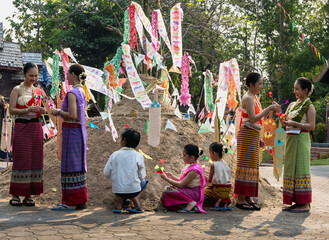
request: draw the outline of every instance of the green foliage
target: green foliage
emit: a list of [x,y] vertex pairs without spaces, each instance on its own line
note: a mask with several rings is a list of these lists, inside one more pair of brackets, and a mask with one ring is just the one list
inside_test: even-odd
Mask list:
[[315,142],[321,143],[325,143],[327,140],[327,125],[325,123],[319,122],[321,123],[317,123],[313,133]]

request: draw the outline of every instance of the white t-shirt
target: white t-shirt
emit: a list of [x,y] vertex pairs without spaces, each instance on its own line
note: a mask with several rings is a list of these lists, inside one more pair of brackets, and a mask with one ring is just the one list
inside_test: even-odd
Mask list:
[[231,184],[230,177],[230,170],[228,166],[225,161],[219,160],[221,161],[214,161],[214,173],[212,181],[212,184],[220,184],[229,185]]
[[119,150],[114,152],[110,157],[104,169],[104,175],[109,178],[111,178],[112,186],[112,193],[121,193],[126,194],[133,193],[141,191],[140,183],[146,176],[146,172],[143,155],[135,150],[131,148],[124,147]]

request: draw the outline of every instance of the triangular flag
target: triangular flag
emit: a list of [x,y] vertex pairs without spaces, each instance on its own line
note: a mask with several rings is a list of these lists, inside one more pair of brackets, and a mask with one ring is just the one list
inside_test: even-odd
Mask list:
[[202,123],[198,131],[198,133],[203,133],[214,132],[216,131],[207,125],[203,123]]
[[172,66],[169,71],[170,72],[174,72],[180,74],[181,74],[181,71],[176,67],[175,69],[174,66]]
[[206,115],[206,118],[212,118],[213,116],[213,111],[212,111]]
[[188,113],[191,112],[194,114],[196,114],[195,108],[194,108],[192,104],[190,104],[189,107],[188,112],[187,110]]
[[173,94],[172,92],[172,96],[179,96],[179,93],[177,89],[175,87]]
[[108,118],[108,113],[106,112],[100,112],[100,114],[102,118],[103,121]]
[[126,128],[130,128],[130,127],[126,122]]
[[141,150],[139,148],[138,152],[142,154],[145,158],[152,160],[153,158],[146,154]]
[[205,108],[203,108],[200,113],[198,117],[200,121],[201,120],[203,119],[205,114],[204,111]]
[[90,128],[95,128],[99,130],[100,130],[100,128],[91,122],[90,123]]
[[111,131],[107,126],[105,123],[105,131],[107,132],[111,132]]
[[177,132],[177,130],[175,126],[173,124],[168,118],[167,120],[165,128],[165,132],[167,129],[171,129]]
[[148,135],[149,124],[149,121],[147,118],[145,126],[145,131]]
[[182,119],[182,115],[180,111],[179,110],[178,105],[175,110],[175,114],[178,118]]

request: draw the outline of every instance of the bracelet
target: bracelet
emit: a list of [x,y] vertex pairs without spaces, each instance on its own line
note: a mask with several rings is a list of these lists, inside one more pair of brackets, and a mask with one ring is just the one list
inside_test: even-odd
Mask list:
[[304,125],[305,124],[301,124],[301,131],[303,129]]
[[61,109],[57,109],[57,115],[60,114]]

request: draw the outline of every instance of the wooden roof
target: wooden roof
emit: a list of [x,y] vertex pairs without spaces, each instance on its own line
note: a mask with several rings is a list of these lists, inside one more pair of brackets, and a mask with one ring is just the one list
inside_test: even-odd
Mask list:
[[43,66],[44,64],[43,57],[42,59],[42,55],[43,54],[39,53],[23,52],[22,54],[22,58],[23,64],[27,64],[25,63],[30,62],[34,63],[39,66]]
[[0,22],[0,50],[3,49],[3,24],[4,23]]
[[314,81],[319,82],[320,82],[324,83],[329,84],[329,67],[325,65],[321,70],[319,74],[315,77]]

